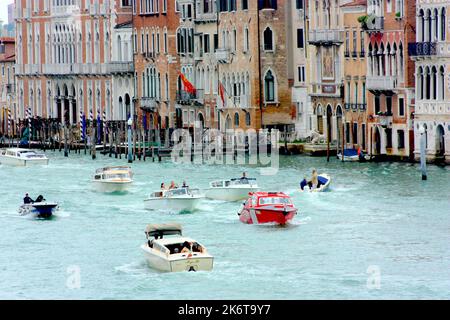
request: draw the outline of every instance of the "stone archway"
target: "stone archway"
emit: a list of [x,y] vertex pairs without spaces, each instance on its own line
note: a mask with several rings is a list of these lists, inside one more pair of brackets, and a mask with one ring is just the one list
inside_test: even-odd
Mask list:
[[436,128],[436,156],[439,157],[443,157],[445,154],[445,131],[443,126],[442,125],[438,125]]

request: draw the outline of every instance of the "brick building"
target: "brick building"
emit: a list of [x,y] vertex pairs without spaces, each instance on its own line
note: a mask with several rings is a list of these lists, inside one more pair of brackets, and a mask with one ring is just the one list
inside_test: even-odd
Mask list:
[[412,117],[414,110],[414,75],[415,71],[414,62],[409,57],[407,43],[415,41],[416,7],[415,1],[368,0],[367,15],[362,21],[362,25],[367,33],[367,78],[366,85],[368,92],[368,119],[369,153],[375,156],[394,157],[398,159],[411,159],[414,148],[412,121]]
[[[15,127],[14,122],[17,118],[16,90],[15,75],[15,42],[14,38],[6,37],[1,37],[0,40],[0,134],[13,134],[15,131]],[[9,123],[8,120],[12,120]]]
[[[113,99],[115,95],[112,83],[112,75],[117,69],[112,62],[113,28],[124,20],[131,20],[131,16],[125,17],[127,12],[121,9],[127,0],[35,0],[15,0],[16,22],[17,96],[19,108],[19,118],[25,118],[25,108],[31,108],[32,115],[47,118],[57,118],[60,122],[73,125],[79,122],[80,112],[88,116],[91,111],[95,118],[104,112],[113,118]],[[133,113],[131,99],[126,107]]]

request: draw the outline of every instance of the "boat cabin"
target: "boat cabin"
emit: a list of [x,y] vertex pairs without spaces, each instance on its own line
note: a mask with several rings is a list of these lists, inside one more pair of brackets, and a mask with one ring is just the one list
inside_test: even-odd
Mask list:
[[174,197],[180,197],[193,195],[199,193],[199,189],[183,188],[176,188],[178,189],[164,190],[160,190],[155,192],[151,194],[150,198],[161,198],[165,197],[169,198]]
[[37,159],[41,159],[45,158],[45,154],[40,154],[35,151],[31,150],[27,150],[16,148],[12,148],[10,149],[3,149],[1,153],[1,155],[12,157],[20,158],[33,159],[33,158]]
[[96,173],[94,177],[94,180],[116,180],[131,179],[132,177],[131,167],[108,167],[107,168],[103,168],[96,170]]
[[211,188],[225,188],[235,186],[240,186],[245,185],[256,186],[256,179],[252,178],[237,178],[233,179],[225,180],[211,182],[210,185]]
[[265,206],[272,205],[270,206],[277,205],[289,205],[289,206],[293,205],[293,203],[290,197],[283,193],[275,192],[257,192],[259,193],[255,193],[251,194],[251,198],[247,200],[247,205],[252,206]]

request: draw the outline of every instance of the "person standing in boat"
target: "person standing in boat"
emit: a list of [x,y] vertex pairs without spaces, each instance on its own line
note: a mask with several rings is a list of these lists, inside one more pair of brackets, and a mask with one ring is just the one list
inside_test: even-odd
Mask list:
[[246,172],[243,172],[243,174],[241,178],[242,179],[240,179],[243,184],[248,184],[248,180],[246,174]]
[[170,190],[176,189],[179,187],[174,183],[176,182],[172,181],[170,186],[169,189]]
[[30,204],[34,203],[34,200],[31,198],[30,198],[28,193],[27,192],[23,200],[24,204]]

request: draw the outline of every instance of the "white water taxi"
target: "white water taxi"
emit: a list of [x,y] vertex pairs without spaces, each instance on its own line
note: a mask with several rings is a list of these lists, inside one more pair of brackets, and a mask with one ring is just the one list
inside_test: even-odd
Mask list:
[[219,181],[215,181],[210,183],[210,188],[205,190],[205,194],[207,198],[216,200],[229,201],[239,201],[247,199],[249,194],[250,193],[259,191],[259,188],[256,182],[256,179],[246,178],[240,178],[236,179],[224,180]]
[[0,150],[0,163],[4,165],[20,166],[39,165],[48,165],[49,159],[43,154],[33,150],[24,149],[16,148],[8,148]]
[[122,166],[118,166],[116,167],[107,167],[96,170],[93,180],[94,185],[97,191],[102,192],[112,193],[117,192],[123,192],[127,191],[129,187],[133,182],[133,175],[132,171],[130,167]]
[[[145,231],[147,242],[141,246],[149,265],[153,268],[160,271],[167,272],[200,271],[211,271],[213,268],[213,257],[209,254],[204,246],[190,238],[182,237],[182,227],[178,224],[166,224],[164,225],[148,225]],[[163,238],[170,235],[175,235],[175,237]]]
[[202,199],[204,199],[204,195],[201,195],[198,189],[192,189],[187,187],[178,188],[169,190],[163,190],[157,191],[151,194],[149,198],[145,200],[145,208],[149,210],[161,210],[166,209],[175,211],[180,212],[191,212],[195,211],[198,207]]

